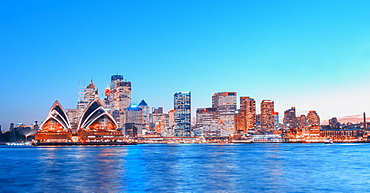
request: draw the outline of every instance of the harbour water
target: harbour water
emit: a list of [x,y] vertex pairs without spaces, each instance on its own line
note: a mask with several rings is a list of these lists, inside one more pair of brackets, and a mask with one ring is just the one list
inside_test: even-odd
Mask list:
[[78,146],[56,147],[13,147],[1,146],[0,151],[0,192],[370,192],[370,144],[361,143],[355,144],[297,144],[275,143],[252,143],[250,144],[163,144],[124,146],[107,146],[85,147]]

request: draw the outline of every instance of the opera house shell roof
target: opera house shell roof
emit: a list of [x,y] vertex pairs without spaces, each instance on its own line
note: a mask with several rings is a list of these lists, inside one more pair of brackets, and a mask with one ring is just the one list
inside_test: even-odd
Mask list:
[[119,127],[118,126],[116,122],[112,116],[106,111],[101,100],[97,98],[92,102],[91,102],[84,112],[82,117],[79,122],[77,130],[85,130],[104,131],[115,130]]
[[105,109],[102,102],[99,98],[97,98],[89,104],[82,115],[79,119],[77,129],[72,132],[71,124],[69,120],[66,112],[59,102],[55,101],[49,112],[47,117],[40,127],[35,137],[35,140],[40,143],[42,142],[49,143],[61,143],[80,142],[84,143],[91,142],[114,142],[118,140],[123,140],[124,136],[118,129],[118,125],[114,119]]
[[47,117],[43,123],[41,124],[39,132],[60,132],[64,131],[65,132],[71,129],[71,125],[69,121],[68,117],[65,110],[64,109],[58,101],[55,101],[49,112]]

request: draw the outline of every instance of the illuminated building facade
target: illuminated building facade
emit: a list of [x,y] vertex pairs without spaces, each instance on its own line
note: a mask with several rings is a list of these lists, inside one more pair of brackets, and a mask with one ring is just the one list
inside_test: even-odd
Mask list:
[[276,127],[279,123],[279,113],[277,112],[273,112],[274,120],[274,128],[276,128]]
[[298,129],[302,131],[302,129],[306,127],[307,125],[307,119],[305,115],[299,115],[301,116],[297,118],[297,125]]
[[295,107],[291,107],[291,108],[285,111],[284,112],[284,116],[283,121],[284,127],[288,129],[291,128],[297,128],[298,124],[296,115],[296,111]]
[[307,117],[307,125],[310,126],[320,126],[320,118],[316,111],[309,111]]
[[95,98],[92,102],[90,102],[82,114],[78,122],[76,131],[72,131],[70,122],[65,110],[63,108],[58,101],[54,103],[45,120],[40,126],[40,128],[35,136],[35,140],[40,143],[64,143],[77,142],[88,143],[115,142],[124,141],[124,135],[118,130],[118,126],[112,116],[108,113],[104,107],[104,105],[99,98]]
[[163,112],[163,107],[154,108],[153,106],[152,111],[152,112],[150,116],[151,128],[153,128],[153,129],[156,134],[163,134],[165,131],[168,125],[166,122],[167,122],[165,115]]
[[[85,88],[82,91],[81,88],[78,95],[77,110],[77,116],[74,118],[79,119],[80,119],[82,115],[82,114],[90,103],[98,97],[98,91],[92,81],[93,80],[91,80],[89,85]],[[76,119],[73,119],[73,123],[75,120]],[[75,112],[70,112],[73,113]]]
[[240,108],[238,111],[238,115],[237,113],[236,118],[237,122],[236,125],[238,132],[247,133],[249,129],[255,128],[256,126],[256,104],[254,99],[249,97],[240,97]]
[[115,142],[124,140],[124,135],[118,130],[118,126],[113,118],[107,111],[104,107],[104,105],[100,99],[96,98],[95,100],[90,103],[88,107],[83,114],[83,115],[79,122],[78,127],[78,141],[82,141],[83,143],[90,142]]
[[197,108],[196,113],[196,120],[197,136],[210,137],[214,137],[221,136],[221,129],[219,121],[220,121],[220,115],[217,109],[215,108]]
[[174,94],[174,116],[175,128],[174,133],[175,131],[175,136],[180,137],[191,137],[191,93],[189,92],[179,92]]
[[105,90],[107,107],[109,107],[111,112],[117,110],[120,114],[119,119],[116,119],[120,127],[123,127],[124,123],[126,123],[126,110],[131,104],[131,82],[124,81],[123,76],[121,75],[113,75],[112,74],[111,79],[110,87]]
[[332,117],[334,118],[329,119],[329,126],[334,129],[340,128],[340,121],[339,123],[336,117]]
[[261,124],[260,126],[261,132],[269,132],[273,130],[274,128],[274,101],[268,100],[263,100],[261,103],[261,109],[260,120]]
[[70,142],[72,139],[72,131],[70,122],[66,112],[59,102],[55,101],[50,110],[45,120],[40,126],[39,130],[35,136],[35,140],[37,141],[44,142],[65,142],[63,143]]
[[213,108],[217,109],[220,115],[221,135],[222,136],[227,136],[233,133],[234,133],[234,125],[235,113],[237,109],[236,100],[236,92],[221,92],[219,93],[214,93],[212,96],[212,108]]

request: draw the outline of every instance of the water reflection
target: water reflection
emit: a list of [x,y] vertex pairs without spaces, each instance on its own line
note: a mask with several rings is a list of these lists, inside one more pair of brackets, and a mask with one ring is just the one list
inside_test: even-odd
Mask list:
[[1,187],[1,192],[162,192],[318,192],[366,192],[370,191],[368,187],[370,176],[367,171],[363,169],[369,167],[366,161],[370,156],[368,149],[370,144],[364,144],[353,146],[346,145],[342,146],[338,145],[327,146],[319,144],[228,144],[222,145],[204,144],[190,145],[183,144],[179,145],[147,145],[108,147],[97,147],[15,148],[0,148],[0,152],[3,156],[3,160],[0,164],[0,181],[7,186]]

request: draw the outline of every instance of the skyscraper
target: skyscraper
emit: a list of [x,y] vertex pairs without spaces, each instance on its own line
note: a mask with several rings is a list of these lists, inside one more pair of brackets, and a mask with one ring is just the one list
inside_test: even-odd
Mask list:
[[317,113],[316,111],[309,111],[307,117],[307,125],[310,126],[320,126],[320,118]]
[[[80,86],[80,90],[78,94],[79,95],[78,97],[76,117],[78,119],[81,117],[88,105],[98,97],[98,91],[95,87],[92,80],[91,80],[89,85],[85,88],[82,89]],[[74,121],[74,119],[71,120]]]
[[197,135],[200,136],[209,137],[213,137],[220,136],[221,134],[221,130],[219,120],[220,115],[217,109],[215,108],[197,108],[196,113],[196,127],[198,132]]
[[238,130],[239,130],[245,133],[250,129],[256,127],[256,106],[255,101],[253,98],[247,97],[240,97],[240,108],[238,112],[238,120],[239,118]]
[[110,86],[110,90],[109,103],[111,110],[117,110],[121,112],[123,111],[131,105],[131,82],[125,82],[122,75],[112,75],[111,80]]
[[291,107],[291,109],[289,109],[285,111],[284,110],[284,114],[283,123],[285,128],[297,128],[298,124],[296,115],[296,111],[295,107]]
[[190,137],[191,135],[191,93],[189,92],[179,92],[174,94],[174,120],[176,125],[175,126],[175,136],[180,137]]
[[126,119],[125,112],[127,108],[131,105],[131,82],[125,82],[122,75],[112,75],[111,80],[110,87],[106,89],[105,93],[107,97],[106,100],[107,107],[109,107],[111,112],[115,111],[115,110],[119,111],[120,117],[119,115],[119,119],[116,120],[120,127],[123,127],[124,123],[126,123]]
[[274,101],[268,100],[263,100],[261,103],[261,131],[264,132],[269,132],[273,130],[274,128]]
[[236,100],[236,92],[222,92],[218,93],[214,93],[212,96],[212,108],[216,108],[220,114],[221,134],[223,136],[227,136],[233,133],[234,133],[234,125],[235,113],[237,109]]

